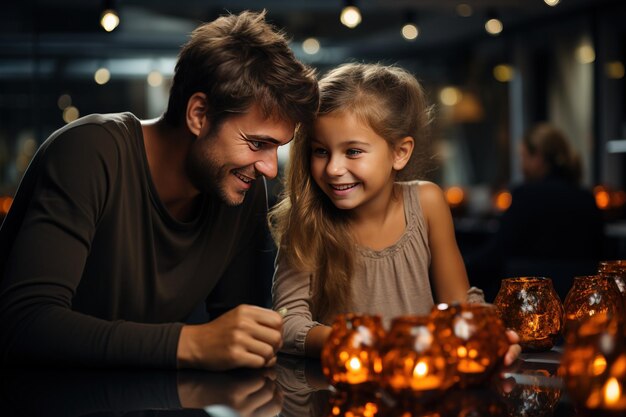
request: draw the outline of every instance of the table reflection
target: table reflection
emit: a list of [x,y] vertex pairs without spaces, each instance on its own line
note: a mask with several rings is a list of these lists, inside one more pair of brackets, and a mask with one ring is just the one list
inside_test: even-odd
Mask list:
[[399,396],[381,389],[372,390],[337,390],[329,386],[322,373],[318,362],[282,357],[277,367],[277,381],[285,398],[280,417],[446,417],[475,416],[570,417],[578,415],[565,392],[563,383],[557,372],[560,356],[558,350],[549,352],[524,354],[512,367],[500,370],[489,382],[474,388],[449,390],[435,397]]
[[562,381],[556,374],[561,353],[552,351],[539,354],[523,354],[513,367],[502,370],[487,383],[468,389],[449,390],[433,397],[399,396],[379,388],[370,391],[338,390],[330,387],[322,372],[320,361],[282,356],[274,368],[263,370],[241,370],[229,372],[126,370],[70,370],[66,369],[30,370],[0,370],[0,414],[10,416],[132,416],[171,415],[229,417],[443,417],[478,416],[572,417],[577,415],[563,387]]
[[112,370],[79,370],[69,369],[23,370],[0,370],[0,414],[7,416],[62,416],[66,417],[94,415],[102,416],[139,415],[143,416],[166,415],[229,417],[275,417],[281,410],[282,396],[275,381],[275,370],[242,370],[216,373],[196,371]]

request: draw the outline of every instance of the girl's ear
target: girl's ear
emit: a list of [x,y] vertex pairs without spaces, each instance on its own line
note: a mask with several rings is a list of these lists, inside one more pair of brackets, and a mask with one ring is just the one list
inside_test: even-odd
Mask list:
[[196,92],[188,100],[186,112],[186,124],[191,133],[197,136],[199,135],[201,130],[208,121],[206,116],[208,111],[208,106],[205,93]]
[[407,136],[402,139],[395,145],[394,154],[393,166],[394,170],[399,171],[405,167],[409,160],[412,154],[414,147],[415,142],[411,136]]

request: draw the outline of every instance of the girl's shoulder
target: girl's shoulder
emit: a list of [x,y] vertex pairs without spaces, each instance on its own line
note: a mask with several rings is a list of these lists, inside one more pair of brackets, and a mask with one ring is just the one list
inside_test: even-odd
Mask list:
[[415,180],[413,181],[405,182],[401,183],[404,191],[408,191],[411,199],[414,198],[418,200],[425,218],[429,218],[429,214],[448,207],[443,191],[438,185],[429,181]]
[[413,193],[417,194],[421,203],[436,203],[441,201],[445,201],[443,190],[436,184],[432,182],[428,181],[416,180],[398,183],[403,187],[403,190]]

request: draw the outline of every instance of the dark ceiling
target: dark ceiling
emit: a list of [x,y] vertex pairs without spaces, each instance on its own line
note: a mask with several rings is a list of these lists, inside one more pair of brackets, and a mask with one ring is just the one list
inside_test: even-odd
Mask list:
[[[481,39],[490,36],[485,34],[483,24],[487,13],[498,13],[508,32],[525,28],[546,19],[555,19],[574,13],[593,13],[594,9],[618,1],[604,0],[562,0],[557,7],[549,7],[541,0],[357,0],[363,16],[362,24],[354,29],[348,29],[339,22],[339,14],[344,2],[339,0],[119,0],[115,3],[121,18],[121,25],[112,33],[105,33],[97,23],[105,2],[101,0],[10,0],[8,5],[3,5],[3,24],[0,28],[0,56],[17,57],[32,53],[34,47],[40,55],[103,56],[138,56],[157,53],[175,54],[187,35],[199,22],[211,20],[222,13],[267,8],[269,20],[286,31],[293,40],[294,50],[301,56],[300,44],[303,39],[313,36],[318,38],[323,50],[316,56],[303,57],[310,61],[331,64],[341,62],[350,57],[381,56],[398,56],[421,49],[429,49]],[[400,29],[408,13],[415,15],[421,34],[415,41],[405,41],[400,34]],[[460,3],[469,4],[474,11],[470,17],[458,16],[456,9]]]

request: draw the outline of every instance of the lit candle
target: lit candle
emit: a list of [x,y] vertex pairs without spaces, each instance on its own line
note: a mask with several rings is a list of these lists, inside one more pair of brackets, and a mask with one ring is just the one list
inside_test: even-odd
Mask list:
[[626,397],[623,396],[622,392],[622,388],[620,383],[614,376],[608,379],[603,388],[604,405],[606,409],[617,410],[626,410]]
[[442,381],[440,377],[435,375],[430,374],[430,369],[427,363],[423,361],[419,361],[414,368],[413,375],[411,379],[410,384],[412,389],[418,391],[423,391],[437,389],[441,387]]
[[357,384],[362,383],[367,381],[368,377],[368,371],[362,364],[359,358],[355,356],[351,356],[345,363],[346,373],[345,377],[347,382],[351,384]]
[[608,405],[615,404],[619,400],[621,392],[621,388],[619,383],[616,378],[612,377],[605,383],[604,392],[605,403]]

